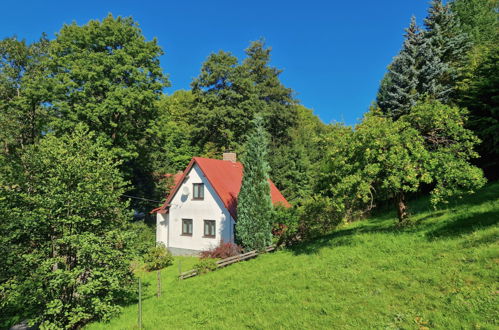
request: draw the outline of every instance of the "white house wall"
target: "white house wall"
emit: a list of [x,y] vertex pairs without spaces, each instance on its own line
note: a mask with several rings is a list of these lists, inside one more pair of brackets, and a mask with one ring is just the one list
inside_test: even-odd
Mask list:
[[[226,242],[233,242],[233,220],[230,214],[196,163],[194,164],[187,176],[170,203],[169,214],[157,214],[157,241],[162,242],[175,254],[188,254],[197,251],[207,250],[218,245],[222,239]],[[210,238],[204,237],[204,220],[216,220],[216,234],[215,238]],[[193,183],[204,183],[204,200],[193,200]],[[182,219],[193,219],[193,229],[192,236],[182,236]],[[186,186],[189,194],[187,195],[183,194]]]

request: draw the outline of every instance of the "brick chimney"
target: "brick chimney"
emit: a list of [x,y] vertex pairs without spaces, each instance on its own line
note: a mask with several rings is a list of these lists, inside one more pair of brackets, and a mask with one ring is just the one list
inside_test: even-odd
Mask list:
[[226,152],[228,153],[223,153],[223,160],[226,161],[236,162],[237,161],[237,157],[236,153],[232,152]]

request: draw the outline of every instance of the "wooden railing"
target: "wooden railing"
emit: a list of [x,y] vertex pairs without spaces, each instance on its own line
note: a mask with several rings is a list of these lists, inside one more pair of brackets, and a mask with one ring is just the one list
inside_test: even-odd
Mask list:
[[[258,250],[255,250],[234,256],[219,260],[216,262],[217,268],[222,268],[235,263],[253,258],[257,256],[262,253],[257,251]],[[196,276],[198,275],[197,269],[193,269],[188,271],[184,272],[179,275],[179,279],[184,279]],[[270,252],[274,250],[276,246],[269,246],[263,251],[266,252]]]

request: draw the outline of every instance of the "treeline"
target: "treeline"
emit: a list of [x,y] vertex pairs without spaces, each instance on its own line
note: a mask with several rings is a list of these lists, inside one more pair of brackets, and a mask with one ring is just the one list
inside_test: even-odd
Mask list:
[[221,51],[208,56],[190,90],[167,95],[162,92],[170,83],[160,64],[159,58],[164,53],[155,40],[146,40],[134,19],[109,16],[101,21],[95,20],[83,25],[72,24],[63,26],[52,41],[45,35],[32,44],[11,36],[0,41],[0,199],[0,327],[6,327],[26,319],[45,328],[77,328],[94,319],[107,319],[119,310],[118,305],[134,299],[134,277],[129,267],[131,259],[142,256],[154,240],[143,227],[132,223],[134,213],[148,212],[164,199],[169,183],[164,182],[164,174],[183,170],[193,156],[220,157],[223,151],[245,152],[243,146],[255,115],[259,115],[270,138],[268,154],[274,180],[290,200],[298,201],[312,193],[315,163],[321,158],[316,137],[330,129],[294,98],[294,92],[279,81],[280,70],[269,65],[271,50],[262,40],[252,42],[246,50],[246,57],[241,61],[228,52]]
[[[271,221],[275,238],[283,244],[323,235],[341,223],[365,217],[378,203],[395,202],[401,224],[410,222],[407,202],[412,193],[430,192],[434,206],[480,188],[485,182],[482,170],[493,179],[499,165],[498,52],[497,0],[455,0],[445,5],[433,0],[422,28],[412,19],[401,50],[390,65],[373,106],[358,125],[324,124],[295,98],[294,92],[280,81],[281,70],[270,65],[271,50],[262,39],[250,43],[242,60],[223,50],[209,55],[189,89],[166,95],[163,91],[170,83],[159,62],[163,52],[155,40],[146,40],[134,19],[110,16],[81,25],[64,25],[52,41],[44,35],[31,44],[13,37],[0,41],[0,305],[0,328],[25,319],[48,328],[77,328],[94,319],[107,319],[119,310],[118,304],[133,300],[133,275],[129,268],[130,260],[145,251],[138,235],[145,234],[130,223],[134,212],[149,212],[164,197],[169,185],[163,175],[183,170],[192,156],[220,157],[224,151],[265,156],[272,179],[294,207],[266,212],[268,219],[258,218],[265,229]],[[252,130],[255,117],[268,139],[264,144]],[[266,244],[270,237],[265,232],[258,244]],[[260,145],[250,150],[251,140]],[[252,184],[246,184],[249,194]]]
[[411,18],[400,52],[394,57],[380,85],[376,100],[358,125],[351,127],[340,124],[330,125],[327,131],[319,136],[319,146],[323,146],[310,198],[302,200],[301,206],[290,210],[280,210],[277,214],[279,220],[274,229],[282,242],[287,243],[323,235],[343,222],[355,220],[366,216],[379,204],[394,203],[400,225],[410,222],[408,201],[413,194],[429,192],[433,206],[446,203],[467,193],[472,193],[485,184],[484,172],[489,179],[497,179],[499,164],[499,131],[498,84],[499,70],[497,58],[499,41],[498,1],[456,0],[444,4],[439,0],[433,0],[421,28],[415,18]]

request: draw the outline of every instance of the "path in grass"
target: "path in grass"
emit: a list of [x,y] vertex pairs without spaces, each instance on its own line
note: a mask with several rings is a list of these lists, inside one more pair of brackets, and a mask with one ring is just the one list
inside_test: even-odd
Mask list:
[[[253,260],[236,264],[218,271],[183,281],[176,280],[177,264],[163,270],[163,293],[160,299],[155,297],[156,273],[142,273],[143,282],[147,284],[143,308],[144,329],[235,328],[394,328],[415,329],[427,327],[444,329],[473,328],[493,329],[499,326],[497,281],[499,257],[499,183],[488,186],[477,194],[439,211],[432,211],[426,200],[418,201],[413,209],[416,226],[402,229],[396,229],[394,214],[390,213],[347,226],[328,236],[294,248],[261,256]],[[137,323],[137,305],[124,307],[123,313],[108,323],[93,323],[89,329],[133,329]],[[190,268],[197,261],[182,257],[183,270]]]

